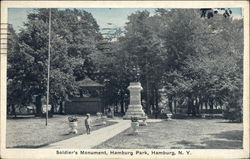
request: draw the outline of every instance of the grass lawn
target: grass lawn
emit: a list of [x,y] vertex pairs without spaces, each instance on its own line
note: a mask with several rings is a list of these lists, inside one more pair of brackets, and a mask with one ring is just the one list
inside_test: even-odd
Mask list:
[[230,123],[224,120],[220,119],[177,119],[170,121],[165,121],[150,123],[146,126],[139,126],[139,135],[134,136],[130,134],[130,129],[128,129],[99,145],[93,148],[102,149],[100,148],[113,149],[138,149],[142,148],[151,149],[242,149],[243,131],[243,127],[242,123]]
[[[54,115],[54,117],[53,118],[49,118],[47,128],[45,125],[45,119],[43,118],[33,118],[35,117],[30,118],[8,119],[7,121],[6,136],[6,147],[9,148],[36,148],[47,145],[51,143],[52,143],[70,138],[81,134],[86,133],[84,122],[85,116],[77,116],[78,118],[78,134],[69,134],[69,130],[70,130],[68,123],[68,119],[69,115]],[[94,126],[93,125],[92,130],[96,130],[101,128],[105,126]],[[108,121],[107,122],[106,126],[108,126],[113,124],[116,122],[112,122]],[[91,119],[97,118],[93,116],[92,115]]]

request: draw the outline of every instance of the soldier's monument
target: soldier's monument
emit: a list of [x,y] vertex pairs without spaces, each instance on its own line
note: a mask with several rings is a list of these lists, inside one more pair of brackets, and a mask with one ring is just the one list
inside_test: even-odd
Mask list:
[[129,103],[128,109],[123,119],[131,119],[131,117],[137,117],[139,119],[145,119],[146,117],[146,116],[142,108],[141,101],[141,90],[143,89],[140,82],[131,82],[128,88],[130,92],[130,105]]

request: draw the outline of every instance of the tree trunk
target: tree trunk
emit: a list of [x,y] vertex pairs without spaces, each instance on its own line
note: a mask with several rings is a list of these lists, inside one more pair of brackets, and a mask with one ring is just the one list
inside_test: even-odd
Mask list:
[[195,104],[196,108],[196,113],[199,114],[200,114],[200,109],[199,111],[200,105],[200,103],[198,98],[197,97],[195,101],[197,102],[195,102],[196,106]]
[[124,98],[122,98],[122,100],[120,102],[121,110],[121,114],[124,115]]
[[64,102],[60,101],[59,108],[59,113],[62,114],[63,114],[63,103]]
[[205,110],[206,114],[208,110],[208,103],[209,102],[205,101],[205,106],[206,112]]
[[192,107],[191,100],[192,99],[188,98],[188,103],[187,101],[188,106],[188,110],[187,111],[188,115],[192,113]]
[[39,96],[36,96],[36,104],[35,102],[36,108],[36,116],[42,116],[42,112],[41,108],[42,106],[41,95],[37,95]]
[[191,104],[192,112],[192,116],[196,116],[196,105],[194,105],[194,100],[191,99]]
[[168,103],[171,114],[173,112],[172,109],[172,99],[171,95],[168,99]]
[[51,113],[54,114],[54,110],[55,106],[52,102],[51,104]]
[[149,86],[148,75],[146,75],[146,108],[147,114],[151,114],[151,110],[149,100]]
[[213,100],[209,100],[209,105],[211,112],[213,109]]
[[154,91],[155,102],[153,103],[155,103],[156,111],[156,118],[158,118],[159,112],[158,98],[158,91],[156,88]]
[[16,114],[15,105],[13,104],[11,105],[12,109],[12,116],[13,114],[16,119]]
[[178,101],[174,100],[174,112],[176,115],[177,111],[176,106],[177,106],[177,102]]
[[125,107],[125,111],[126,113],[129,106],[129,104],[126,104]]
[[203,100],[201,96],[200,95],[199,101],[200,99],[199,103],[200,109],[200,113],[203,113]]
[[119,108],[119,105],[117,104],[114,109],[114,112],[117,113]]

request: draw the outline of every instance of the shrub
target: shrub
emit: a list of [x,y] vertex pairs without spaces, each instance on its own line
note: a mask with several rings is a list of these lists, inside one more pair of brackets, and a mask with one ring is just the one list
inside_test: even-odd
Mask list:
[[74,122],[78,121],[77,117],[75,116],[72,116],[68,117],[68,119],[69,122]]
[[228,101],[229,102],[225,103],[225,109],[223,110],[223,114],[224,118],[229,120],[237,122],[241,122],[243,121],[242,104],[243,104],[242,101],[242,96],[239,95],[241,94],[236,94],[238,95],[232,95],[229,99],[228,97]]
[[133,122],[137,122],[138,120],[138,118],[136,117],[131,117],[131,121]]
[[227,108],[227,109],[223,111],[223,114],[224,118],[232,121],[241,122],[243,121],[243,118],[242,109],[238,108]]

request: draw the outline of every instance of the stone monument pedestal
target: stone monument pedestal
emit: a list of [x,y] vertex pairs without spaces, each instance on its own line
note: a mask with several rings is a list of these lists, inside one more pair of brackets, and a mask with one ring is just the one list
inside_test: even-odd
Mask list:
[[141,90],[143,89],[140,82],[131,82],[128,88],[130,92],[130,103],[124,117],[122,118],[125,119],[130,120],[132,116],[138,118],[138,120],[142,120],[147,118],[142,108],[141,101]]

